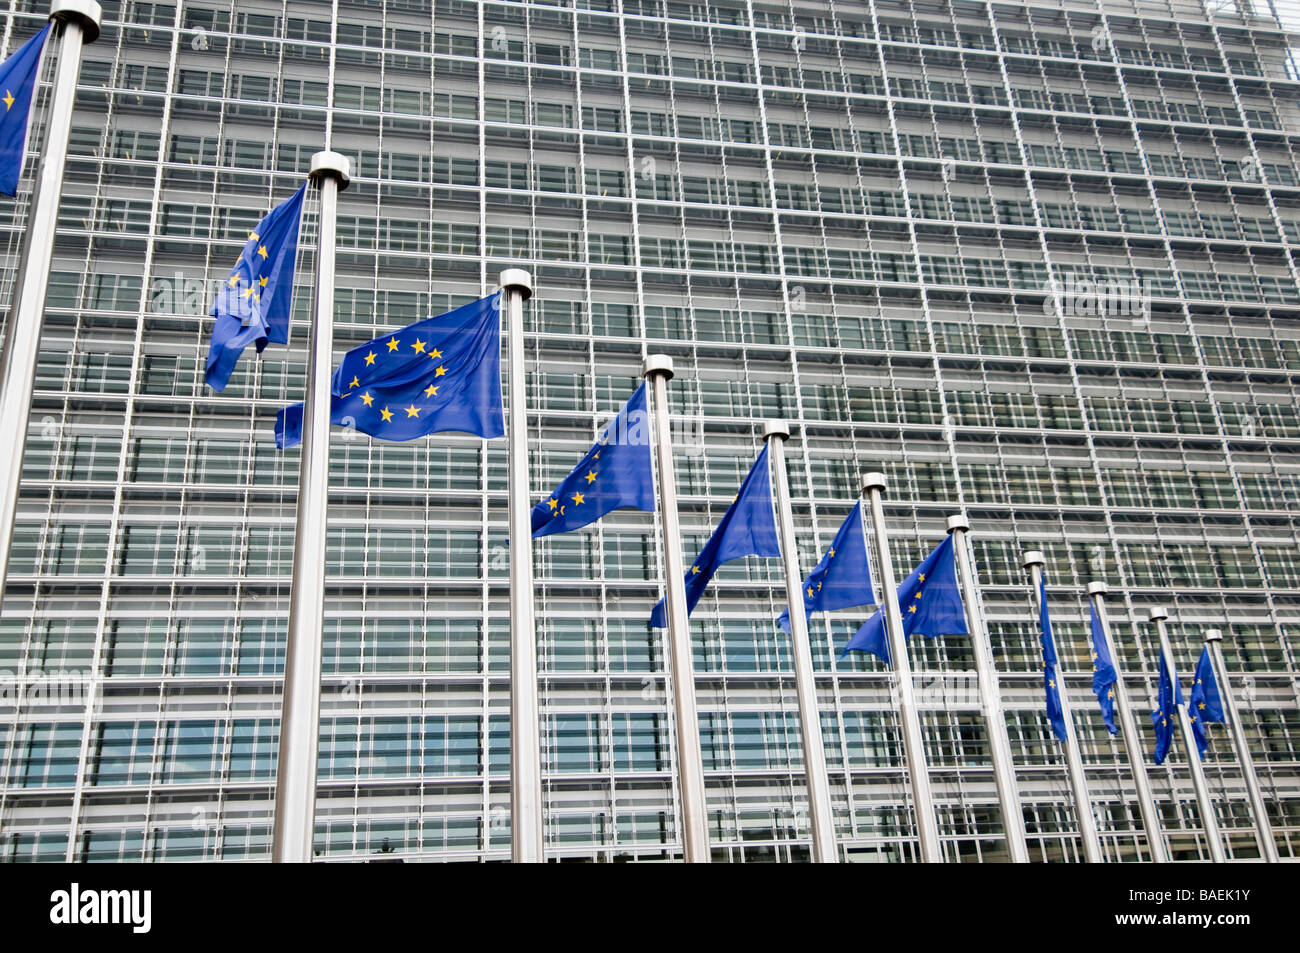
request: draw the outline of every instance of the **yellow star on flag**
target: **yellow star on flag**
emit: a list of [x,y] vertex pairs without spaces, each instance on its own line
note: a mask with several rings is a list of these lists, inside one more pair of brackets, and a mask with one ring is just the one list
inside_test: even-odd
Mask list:
[[367,392],[362,393],[361,398],[365,406],[369,407],[373,402],[373,397]]
[[420,353],[424,352],[425,346],[423,341],[417,339],[412,346],[415,352]]
[[373,351],[369,352],[365,359],[365,362],[367,366],[374,364],[376,356]]
[[439,366],[436,370],[435,376],[438,377],[444,376],[447,372],[444,366]]
[[436,360],[442,357],[442,352],[436,348],[435,348],[428,352],[430,358]]
[[692,574],[699,574],[701,570],[699,569],[698,565],[693,565],[691,570]]
[[585,478],[589,484],[595,481],[597,477],[596,471],[592,470],[586,475]]
[[552,512],[556,511],[558,507],[558,501],[552,498],[547,501],[549,507]]
[[387,344],[389,352],[397,351],[399,344],[398,339],[394,338],[388,341]]
[[579,493],[575,493],[573,496],[573,500],[576,505],[580,505],[585,502],[585,498],[583,494]]
[[384,422],[389,422],[393,419],[393,414],[389,411],[390,410],[386,407],[381,410],[381,415]]
[[10,90],[6,89],[6,95],[2,98],[6,105],[6,111],[10,110],[15,100]]
[[259,246],[257,254],[258,253],[263,259],[267,259],[269,256],[265,246]]
[[419,409],[412,404],[405,409],[407,417],[409,418],[413,417],[418,418],[419,414]]
[[438,387],[434,385],[430,385],[430,386],[426,388],[424,392],[427,397],[437,396]]
[[354,376],[349,386],[350,388],[354,388],[359,386],[359,380],[357,376]]

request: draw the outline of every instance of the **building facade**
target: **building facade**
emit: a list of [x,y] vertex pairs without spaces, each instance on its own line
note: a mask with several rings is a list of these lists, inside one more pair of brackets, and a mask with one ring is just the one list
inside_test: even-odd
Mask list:
[[[1284,0],[1050,0],[1030,6],[979,0],[565,0],[511,3],[429,0],[106,2],[103,35],[84,52],[0,642],[0,857],[7,861],[267,859],[299,456],[274,449],[275,411],[301,396],[315,226],[309,206],[291,346],[247,355],[221,395],[203,385],[208,303],[254,223],[302,182],[310,155],[328,145],[352,158],[354,179],[340,198],[336,349],[491,292],[502,267],[530,268],[527,402],[535,494],[551,489],[635,386],[646,353],[672,354],[677,470],[687,559],[703,544],[758,450],[765,418],[795,422],[788,453],[803,571],[811,569],[856,497],[860,472],[883,470],[898,577],[942,538],[948,515],[967,511],[1033,859],[1078,860],[1081,852],[1062,754],[1044,718],[1038,636],[1022,551],[1045,551],[1057,636],[1107,860],[1148,856],[1123,746],[1106,734],[1090,692],[1086,583],[1109,582],[1117,652],[1148,748],[1156,661],[1146,608],[1169,605],[1174,653],[1186,685],[1207,628],[1219,628],[1282,858],[1300,857],[1300,66]],[[334,430],[316,846],[320,859],[499,860],[509,858],[508,609],[504,443],[448,434],[394,445]],[[630,510],[536,546],[547,856],[627,862],[681,857],[664,635],[646,626],[662,580],[656,518]],[[743,862],[809,859],[806,790],[778,561],[747,558],[725,567],[692,617],[713,856]],[[838,836],[845,860],[890,863],[917,853],[888,671],[871,657],[837,658],[867,610],[844,610],[810,625]],[[945,850],[954,862],[1006,859],[970,643],[954,636],[911,646]],[[1230,858],[1258,856],[1241,778],[1227,734],[1218,728],[1205,765]],[[1152,778],[1172,856],[1208,856],[1181,744]],[[45,0],[15,0],[1,18],[8,51],[41,27]],[[30,187],[2,202],[7,301]]]

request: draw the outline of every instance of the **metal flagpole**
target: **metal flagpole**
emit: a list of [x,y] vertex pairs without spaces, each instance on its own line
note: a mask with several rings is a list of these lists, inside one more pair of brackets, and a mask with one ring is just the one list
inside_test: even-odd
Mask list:
[[882,598],[891,655],[898,693],[899,716],[912,795],[921,860],[928,863],[944,863],[919,714],[916,703],[906,640],[903,630],[883,508],[882,495],[887,481],[882,473],[872,472],[863,476],[863,491],[867,497],[876,545],[877,566],[882,588]]
[[840,858],[835,839],[834,821],[805,606],[802,589],[802,575],[798,568],[797,550],[783,445],[790,435],[790,425],[784,420],[766,421],[763,433],[767,445],[775,479],[775,495],[791,631],[791,644],[795,673],[807,783],[814,861],[818,863],[838,863]]
[[700,744],[693,660],[684,578],[685,573],[678,513],[666,383],[675,375],[672,357],[665,355],[650,355],[645,360],[643,372],[652,389],[660,515],[665,571],[667,623],[671,661],[680,797],[681,801],[683,854],[686,863],[711,863],[707,832],[707,803]]
[[1254,816],[1257,835],[1263,860],[1270,863],[1279,863],[1279,858],[1276,845],[1242,722],[1239,716],[1221,649],[1222,631],[1218,629],[1208,629],[1204,637],[1208,647],[1224,712],[1233,741]]
[[[54,243],[76,85],[84,44],[97,40],[103,11],[94,0],[53,0],[49,19],[57,21],[46,47],[46,55],[56,55],[56,71],[29,214],[19,260],[12,306],[6,326],[0,361],[0,447],[6,448],[7,460],[0,483],[0,595],[4,589],[17,510],[33,386]],[[29,113],[29,125],[36,125]]]
[[[1212,862],[1223,863],[1225,859],[1217,818],[1209,793],[1200,758],[1185,705],[1176,703],[1177,715],[1188,759],[1191,774]],[[1177,676],[1166,628],[1167,609],[1160,606],[1150,607],[1149,616],[1157,630],[1160,648],[1170,680],[1177,686]]]
[[[1058,641],[1057,648],[1057,692],[1066,731],[1065,748],[1068,772],[1076,811],[1076,817],[1086,862],[1100,864],[1103,860],[1095,817],[1084,774],[1080,749],[1065,681]],[[1040,551],[1028,551],[1023,554],[1022,565],[1031,571],[1034,603],[1041,613],[1042,608],[1040,604],[1041,588],[1045,572],[1045,558]]]
[[532,294],[532,276],[524,269],[504,269],[499,276],[508,323],[508,363],[507,378],[510,401],[508,428],[508,467],[511,637],[511,814],[512,860],[516,863],[544,863],[544,837],[540,753],[541,742],[532,553],[531,499],[528,469],[523,304]]
[[1123,739],[1137,793],[1138,806],[1153,863],[1167,863],[1168,857],[1157,808],[1146,767],[1140,736],[1137,731],[1120,664],[1119,653],[1113,637],[1104,600],[1109,587],[1102,581],[1089,582],[1087,589],[1092,606],[1096,612],[1115,667],[1116,681],[1113,687],[1116,712],[1119,718],[1119,729]]
[[333,150],[313,154],[308,175],[319,183],[320,205],[314,316],[309,333],[298,491],[272,841],[272,861],[279,863],[308,863],[313,855],[315,800],[316,794],[328,487],[328,448],[330,427],[336,239],[337,193],[350,182],[350,161]]
[[1028,863],[1029,857],[1012,756],[1001,699],[998,675],[984,618],[974,571],[973,559],[969,550],[969,521],[965,515],[959,514],[948,518],[947,528],[953,539],[953,547],[985,714],[995,782],[1003,818],[1004,830],[1011,862]]

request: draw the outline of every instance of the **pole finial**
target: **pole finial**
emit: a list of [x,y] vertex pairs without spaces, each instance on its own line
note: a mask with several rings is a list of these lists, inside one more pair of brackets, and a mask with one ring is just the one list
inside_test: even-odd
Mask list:
[[1149,618],[1152,622],[1166,620],[1169,618],[1169,613],[1166,607],[1157,605],[1149,608],[1148,611]]
[[1206,630],[1204,638],[1206,642],[1213,642],[1222,641],[1223,637],[1223,633],[1221,629],[1215,628]]
[[863,475],[862,480],[862,488],[865,493],[874,490],[880,491],[883,495],[886,485],[886,478],[884,474],[880,472],[873,471]]
[[643,377],[649,378],[654,375],[662,375],[667,380],[671,380],[675,374],[673,358],[669,355],[663,354],[651,354],[646,357],[643,366]]
[[949,517],[947,521],[947,532],[950,534],[955,531],[969,531],[970,527],[970,521],[963,512],[962,514],[955,514]]
[[326,176],[332,176],[338,181],[339,189],[346,189],[350,182],[350,160],[340,153],[330,150],[323,150],[313,154],[310,161],[308,177],[314,179]]
[[1096,595],[1106,595],[1109,590],[1107,584],[1101,581],[1093,581],[1088,583],[1087,588],[1087,592],[1089,596]]
[[1022,567],[1029,569],[1035,566],[1041,567],[1045,566],[1045,559],[1044,555],[1041,551],[1033,550],[1022,553]]
[[101,5],[95,0],[52,0],[49,18],[76,22],[81,26],[83,34],[83,43],[91,43],[98,39],[101,31],[102,15]]
[[524,300],[530,299],[533,290],[531,274],[527,270],[518,268],[509,268],[500,272],[499,283],[503,289],[514,289],[520,292]]
[[776,437],[783,439],[788,439],[791,434],[790,425],[786,420],[780,419],[773,419],[765,421],[763,429],[763,438],[766,443],[767,438]]

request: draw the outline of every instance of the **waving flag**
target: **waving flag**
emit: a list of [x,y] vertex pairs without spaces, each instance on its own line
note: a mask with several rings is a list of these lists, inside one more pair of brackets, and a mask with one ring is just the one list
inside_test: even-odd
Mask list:
[[1203,651],[1197,666],[1193,687],[1190,696],[1190,706],[1189,719],[1198,748],[1198,752],[1202,759],[1208,748],[1207,723],[1223,723],[1226,719],[1216,680],[1208,646]]
[[1173,741],[1178,714],[1177,709],[1184,701],[1180,686],[1172,679],[1165,660],[1164,653],[1161,652],[1159,662],[1158,701],[1159,709],[1151,715],[1156,737],[1156,745],[1153,755],[1154,763],[1160,765],[1164,763]]
[[3,91],[4,112],[0,114],[0,193],[11,196],[15,195],[23,164],[29,121],[30,109],[42,51],[52,26],[52,20],[0,65],[0,87]]
[[244,349],[254,343],[259,354],[269,341],[287,345],[301,211],[306,188],[305,184],[287,200],[270,212],[250,235],[233,270],[212,304],[210,314],[216,321],[212,332],[206,366],[206,381],[216,391],[224,390]]
[[[498,293],[382,336],[347,352],[332,378],[331,422],[384,440],[405,441],[442,431],[459,431],[489,438],[504,436],[500,364],[500,297]],[[301,443],[303,404],[298,402],[281,410],[276,421],[276,444],[283,449]]]
[[[722,563],[747,555],[775,558],[780,557],[772,498],[768,448],[765,444],[731,504],[706,545],[685,575],[685,583],[688,613],[694,609],[710,580]],[[662,598],[651,613],[651,627],[666,627],[666,602]]]
[[[952,538],[949,534],[898,587],[897,593],[905,638],[916,632],[930,639],[943,634],[968,634],[963,603],[957,580]],[[843,650],[841,658],[851,651],[871,652],[887,664],[891,662],[883,605],[854,635]]]
[[[844,520],[828,550],[803,583],[805,611],[809,616],[816,611],[825,611],[871,604],[875,602],[868,566],[862,520],[862,506],[860,500]],[[786,632],[790,632],[789,610],[787,606],[777,621]]]
[[1040,579],[1039,603],[1040,607],[1040,638],[1042,659],[1044,664],[1044,684],[1046,695],[1046,713],[1054,734],[1059,741],[1063,742],[1067,741],[1067,730],[1061,702],[1057,671],[1058,661],[1048,608],[1044,574]]
[[1090,627],[1092,650],[1092,688],[1098,700],[1104,722],[1110,735],[1118,734],[1114,719],[1115,694],[1117,679],[1117,674],[1110,649],[1095,604],[1090,607],[1091,612]]
[[533,508],[531,516],[534,538],[571,531],[594,522],[611,511],[625,506],[654,512],[653,482],[649,435],[646,386],[643,382],[600,438],[553,493]]

